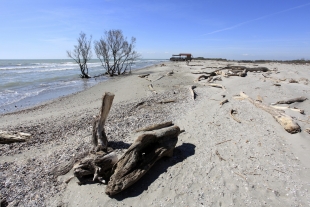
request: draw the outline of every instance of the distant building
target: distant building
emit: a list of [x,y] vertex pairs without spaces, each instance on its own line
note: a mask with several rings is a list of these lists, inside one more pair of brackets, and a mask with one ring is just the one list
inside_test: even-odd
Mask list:
[[170,61],[191,61],[193,58],[192,54],[188,53],[181,53],[177,55],[171,55],[174,56],[170,58]]

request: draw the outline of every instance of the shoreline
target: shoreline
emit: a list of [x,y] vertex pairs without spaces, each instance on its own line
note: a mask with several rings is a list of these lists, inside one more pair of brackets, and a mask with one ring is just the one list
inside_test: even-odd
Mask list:
[[[298,66],[286,64],[269,63],[260,65],[272,70],[270,74],[250,72],[246,77],[233,76],[229,77],[219,76],[222,80],[215,83],[225,86],[225,90],[208,86],[207,80],[194,81],[201,74],[191,74],[195,71],[211,72],[220,67],[226,66],[228,62],[204,61],[191,61],[188,67],[184,62],[165,62],[163,67],[155,66],[133,71],[131,75],[116,78],[96,85],[86,90],[60,98],[44,105],[10,114],[0,115],[0,129],[27,132],[34,135],[29,142],[9,145],[0,145],[1,160],[0,165],[1,176],[0,193],[10,204],[33,206],[118,206],[122,205],[129,206],[197,206],[228,205],[243,206],[286,206],[308,205],[310,201],[310,166],[308,159],[310,152],[309,134],[304,130],[310,127],[310,123],[305,122],[309,116],[310,107],[309,103],[310,91],[308,83],[310,78],[310,66]],[[78,185],[76,177],[67,184],[63,182],[72,175],[72,171],[64,175],[55,175],[53,170],[65,163],[78,160],[91,150],[90,140],[91,136],[93,116],[98,114],[101,103],[101,98],[104,92],[111,92],[116,95],[105,127],[110,145],[120,157],[134,140],[135,135],[133,131],[139,128],[166,121],[171,121],[186,131],[180,135],[172,158],[159,160],[144,177],[131,187],[112,198],[104,194],[105,186],[94,183],[87,185]],[[256,107],[246,100],[233,99],[241,90],[254,99],[261,98],[263,103],[268,104],[281,100],[303,96],[309,99],[300,103],[293,103],[290,107],[295,107],[305,110],[305,115],[285,108],[285,113],[293,117],[303,130],[299,133],[289,135],[271,115]],[[236,110],[240,123],[231,118],[230,113],[231,109]],[[192,99],[189,88],[195,84],[196,100]],[[253,64],[233,62],[232,65],[243,65],[253,68]],[[139,74],[150,74],[148,78],[138,78]],[[228,103],[219,105],[225,95]],[[162,104],[163,100],[174,100],[173,102]],[[290,79],[298,80],[298,83],[289,83]],[[156,93],[148,88],[151,83]],[[281,86],[274,86],[277,80]],[[173,71],[171,75],[166,74]]]
[[[67,95],[60,95],[54,98],[44,98],[43,101],[38,102],[36,101],[40,99],[40,96],[30,97],[28,97],[24,99],[17,102],[12,103],[0,108],[0,109],[3,108],[4,109],[0,111],[0,115],[11,114],[18,113],[19,111],[30,110],[34,108],[40,107],[41,105],[45,105],[57,100],[58,99],[65,98],[65,97],[77,94],[81,92],[89,89],[97,85],[110,80],[111,79],[124,77],[129,75],[131,74],[124,74],[126,75],[111,77],[107,75],[93,78],[90,78],[96,81],[98,81],[95,79],[102,79],[103,76],[104,78],[104,79],[93,85],[83,89],[81,89],[75,92],[66,94]],[[16,107],[17,104],[18,106],[18,103],[22,103],[26,101],[27,99],[31,100],[27,102],[31,102],[30,105],[24,106],[26,107],[20,106],[22,107]],[[142,70],[155,66],[156,64],[148,66],[132,70],[132,72],[135,71]],[[7,109],[4,108],[9,107],[10,109],[5,110]],[[56,93],[60,94],[60,91]],[[15,105],[15,110],[13,107]],[[164,62],[159,62],[161,63],[165,62],[163,61]]]

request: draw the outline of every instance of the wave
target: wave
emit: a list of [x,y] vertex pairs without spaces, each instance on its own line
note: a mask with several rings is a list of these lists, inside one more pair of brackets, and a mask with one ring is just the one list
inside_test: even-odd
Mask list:
[[0,67],[0,70],[20,70],[31,69],[46,68],[57,67],[57,65],[51,65],[49,66],[16,66],[14,67],[10,66]]
[[71,70],[75,70],[79,68],[75,67],[77,68],[71,67],[73,68],[59,68],[53,69],[37,70],[33,71],[35,70],[27,70],[21,71],[15,72],[19,74],[28,73],[38,72],[40,73],[47,72],[62,71]]
[[1,107],[15,103],[20,101],[26,98],[36,96],[48,89],[43,88],[45,89],[36,90],[31,92],[21,92],[13,91],[7,92],[9,91],[0,92],[0,105]]

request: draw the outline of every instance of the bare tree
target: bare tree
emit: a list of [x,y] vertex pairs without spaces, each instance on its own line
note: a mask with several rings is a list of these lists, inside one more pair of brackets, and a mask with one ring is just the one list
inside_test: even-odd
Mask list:
[[95,48],[95,52],[98,58],[101,62],[103,67],[105,68],[107,73],[111,76],[124,74],[125,72],[129,70],[131,71],[131,67],[133,63],[140,55],[134,50],[136,38],[132,37],[130,43],[128,42],[126,37],[123,36],[123,32],[120,30],[110,30],[105,32],[105,37],[99,40],[94,42]]
[[77,39],[79,44],[75,45],[74,44],[74,48],[73,52],[69,51],[67,51],[67,53],[68,57],[72,58],[76,63],[78,63],[82,74],[80,75],[82,79],[83,78],[90,78],[89,74],[88,76],[88,71],[87,62],[91,59],[92,55],[91,46],[91,41],[92,37],[91,35],[89,40],[88,40],[85,33],[83,32],[81,32],[79,38]]

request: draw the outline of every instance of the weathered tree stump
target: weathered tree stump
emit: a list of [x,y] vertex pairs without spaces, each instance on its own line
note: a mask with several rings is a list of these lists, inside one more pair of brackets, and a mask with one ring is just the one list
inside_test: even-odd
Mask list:
[[126,152],[113,167],[114,173],[110,179],[107,186],[106,190],[106,194],[110,196],[114,195],[122,191],[130,186],[136,182],[153,166],[156,161],[165,156],[169,157],[173,155],[173,151],[178,140],[178,136],[180,133],[180,129],[177,125],[168,127],[152,131],[148,131],[141,134],[129,148]]
[[93,143],[96,148],[96,151],[106,150],[108,141],[105,133],[104,126],[109,112],[112,105],[113,100],[115,95],[111,93],[107,92],[106,92],[103,97],[102,100],[102,104],[99,117],[94,121],[93,126],[93,132],[92,139]]

